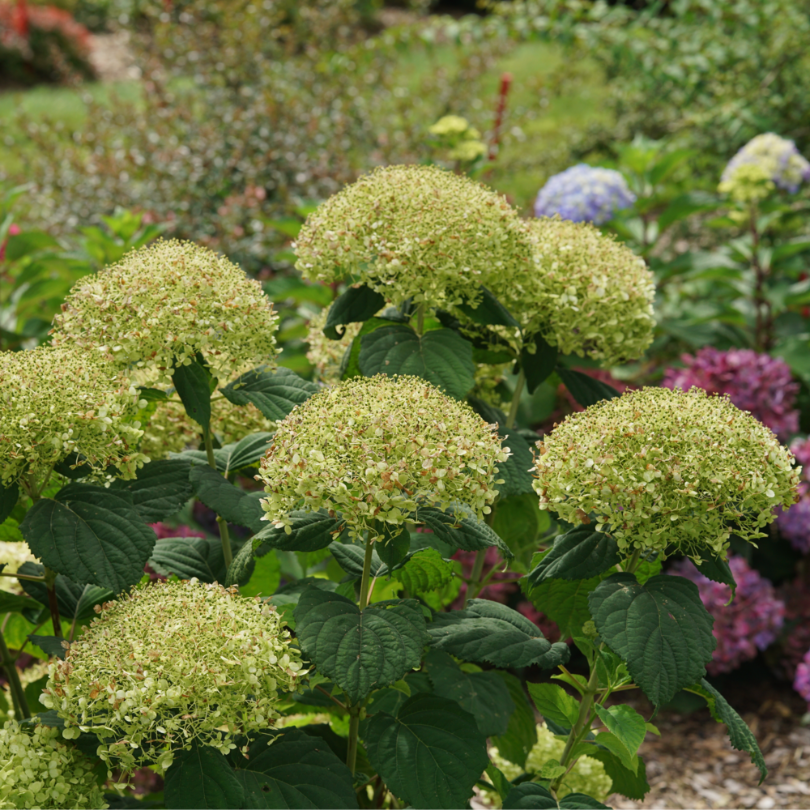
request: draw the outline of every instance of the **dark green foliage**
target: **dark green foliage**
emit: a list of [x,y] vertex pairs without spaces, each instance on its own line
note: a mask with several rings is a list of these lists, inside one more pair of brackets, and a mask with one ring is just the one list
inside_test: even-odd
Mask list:
[[172,765],[166,773],[164,792],[167,807],[171,810],[192,810],[197,807],[203,810],[223,810],[244,806],[244,790],[241,782],[223,754],[211,747],[198,745],[194,742],[190,750],[183,750],[176,754]]
[[538,332],[523,349],[520,356],[520,362],[526,378],[526,386],[529,393],[533,393],[539,385],[543,382],[555,371],[558,355],[558,350],[547,342]]
[[17,502],[19,497],[19,489],[18,484],[14,483],[7,487],[0,487],[0,525],[9,517]]
[[385,298],[379,293],[364,285],[351,286],[332,303],[322,332],[330,339],[339,340],[346,330],[339,330],[337,327],[352,323],[367,321],[385,307]]
[[557,373],[564,384],[575,400],[584,407],[588,407],[602,400],[609,399],[619,396],[619,392],[611,386],[586,374],[570,369],[558,367]]
[[574,528],[566,533],[557,537],[552,548],[527,577],[531,587],[552,579],[577,580],[588,579],[603,573],[619,563],[621,557],[617,543],[608,533],[597,532],[594,525],[590,524]]
[[135,480],[117,480],[111,484],[110,489],[132,493],[134,507],[144,522],[153,523],[168,519],[178,512],[192,496],[192,488],[189,478],[189,465],[183,460],[157,460],[149,463],[139,470]]
[[450,547],[470,551],[482,551],[491,546],[497,546],[505,556],[512,556],[511,552],[501,538],[485,523],[477,519],[466,506],[459,505],[452,510],[445,512],[433,507],[421,507],[416,511],[415,520],[429,528],[444,542]]
[[211,413],[210,398],[212,387],[212,379],[209,370],[197,360],[187,365],[181,365],[174,370],[172,380],[188,416],[207,430],[210,423]]
[[262,493],[248,493],[232,484],[217,471],[207,466],[195,465],[190,468],[190,480],[196,496],[207,506],[228,522],[248,527],[256,533],[267,525],[262,520],[264,513],[259,502]]
[[527,698],[522,684],[514,675],[497,670],[497,674],[506,685],[515,707],[510,717],[506,732],[493,738],[492,742],[504,758],[522,768],[525,766],[527,757],[532,748],[537,741],[537,733],[534,712]]
[[469,319],[478,324],[486,326],[495,325],[516,328],[519,324],[504,305],[499,301],[493,293],[483,286],[480,287],[481,297],[475,307],[468,303],[462,303],[458,307]]
[[274,371],[258,368],[244,374],[221,389],[221,393],[232,403],[242,406],[251,403],[257,407],[266,418],[273,420],[283,419],[298,405],[303,403],[318,390],[317,386],[288,369],[281,367]]
[[567,810],[610,810],[607,806],[584,794],[574,793],[569,794],[557,802],[547,788],[537,783],[525,782],[512,788],[503,803],[504,810],[556,810],[560,808]]
[[[94,607],[113,598],[114,594],[111,590],[94,585],[77,583],[60,573],[56,578],[54,584],[59,612],[62,619],[71,622],[95,617]],[[48,593],[44,583],[30,580],[19,580],[24,591],[43,605],[48,605]],[[42,576],[45,567],[32,562],[24,562],[17,571],[30,576]],[[5,612],[8,608],[0,607],[0,612]]]
[[511,454],[505,463],[500,463],[498,467],[498,477],[504,480],[504,484],[498,485],[498,490],[501,497],[506,497],[532,493],[532,476],[529,470],[533,465],[532,449],[527,441],[515,430],[511,430],[499,425],[498,432],[502,439],[502,446],[510,448]]

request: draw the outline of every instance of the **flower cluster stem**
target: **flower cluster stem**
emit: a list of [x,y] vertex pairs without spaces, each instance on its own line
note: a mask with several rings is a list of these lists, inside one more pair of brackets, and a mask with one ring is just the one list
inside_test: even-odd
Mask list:
[[15,712],[17,719],[26,719],[31,717],[31,712],[29,708],[14,660],[11,655],[2,632],[0,634],[0,664],[3,668],[8,679]]
[[[227,521],[218,515],[216,519],[219,529],[224,562],[226,569],[230,568],[233,558],[232,548],[230,540]],[[209,466],[216,471],[217,469],[216,461],[214,453],[212,436],[209,425],[203,428],[203,435],[206,454]]]
[[44,568],[44,579],[47,589],[49,606],[53,627],[54,636],[62,637],[62,630],[55,585],[57,574],[58,573],[47,567]]

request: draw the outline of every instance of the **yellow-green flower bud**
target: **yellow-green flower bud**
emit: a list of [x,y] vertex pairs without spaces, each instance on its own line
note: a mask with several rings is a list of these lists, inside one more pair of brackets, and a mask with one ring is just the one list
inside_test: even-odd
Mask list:
[[215,252],[190,242],[162,241],[129,253],[119,263],[77,281],[63,306],[63,312],[54,319],[53,341],[56,345],[71,342],[114,361],[121,366],[144,370],[150,383],[169,380],[174,365],[192,360],[199,351],[217,376],[227,380],[240,368],[271,364],[276,356],[274,333],[278,321],[258,281],[248,279],[240,268]]
[[468,178],[435,167],[414,165],[380,168],[350,185],[321,205],[306,221],[296,241],[297,267],[305,278],[331,283],[353,275],[396,304],[412,297],[415,302],[450,308],[463,302],[478,303],[479,287],[488,273],[500,274],[504,284],[525,271],[531,261],[531,247],[525,225],[505,199]]
[[40,808],[44,810],[55,808],[107,808],[103,794],[97,783],[93,762],[76,749],[60,740],[59,730],[38,724],[32,727],[23,727],[11,719],[0,731],[0,808]]
[[529,222],[535,246],[533,268],[516,279],[502,279],[496,271],[487,276],[485,283],[520,322],[526,335],[540,334],[563,353],[591,357],[608,366],[640,357],[652,341],[655,322],[653,313],[654,279],[644,262],[628,248],[589,223],[542,217]]
[[774,520],[774,506],[789,507],[796,499],[799,476],[792,455],[762,423],[721,396],[709,396],[701,389],[644,388],[598,404],[569,416],[537,444],[534,487],[540,497],[540,508],[550,509],[571,523],[579,523],[583,514],[595,514],[600,530],[611,532],[624,552],[674,549],[699,559],[708,552],[724,556],[731,532],[750,541],[763,535],[763,528]]
[[233,738],[267,728],[278,716],[279,692],[293,690],[303,673],[300,655],[274,608],[257,598],[241,598],[237,590],[192,581],[163,582],[137,588],[116,602],[105,603],[80,640],[71,644],[63,661],[54,661],[41,702],[65,720],[65,737],[78,736],[81,730],[95,732],[105,739],[97,754],[110,765],[130,771],[140,762],[154,757],[161,771],[169,767],[175,751],[188,748],[194,743],[212,746],[225,753],[234,748]]
[[0,352],[0,478],[6,487],[24,474],[36,483],[62,460],[77,453],[83,456],[91,467],[100,471],[109,465],[117,467],[122,477],[131,478],[146,459],[136,449],[142,433],[137,422],[131,422],[137,412],[138,398],[136,389],[99,356],[70,346],[56,347],[43,346],[30,351]]
[[497,494],[493,480],[499,463],[508,457],[491,425],[487,424],[467,405],[449,398],[420,378],[379,376],[371,378],[356,378],[320,392],[295,409],[279,425],[274,441],[261,463],[259,472],[269,496],[262,504],[268,519],[278,526],[289,525],[288,514],[295,509],[339,513],[354,536],[369,529],[376,537],[375,520],[399,526],[418,505],[434,505],[444,509],[457,500],[468,504],[479,517],[488,512]]
[[[611,791],[613,783],[600,761],[582,755],[577,761],[573,768],[565,775],[557,792],[557,797],[561,799],[571,793],[583,793],[603,803]],[[558,739],[546,726],[544,722],[537,725],[537,740],[527,756],[525,771],[531,774],[539,774],[544,764],[552,760],[560,761],[565,749],[565,741]],[[523,771],[520,767],[502,757],[496,748],[490,748],[490,757],[493,763],[511,780],[520,776]]]

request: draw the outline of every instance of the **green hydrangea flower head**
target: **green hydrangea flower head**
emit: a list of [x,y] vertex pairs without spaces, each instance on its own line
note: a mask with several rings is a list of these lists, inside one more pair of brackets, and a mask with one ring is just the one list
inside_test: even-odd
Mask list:
[[497,494],[494,477],[508,455],[494,432],[468,405],[453,400],[423,380],[411,377],[356,378],[323,390],[292,411],[279,425],[274,441],[260,465],[260,477],[269,496],[261,502],[268,518],[277,526],[289,526],[288,514],[295,509],[340,513],[353,537],[368,529],[376,537],[375,520],[400,526],[419,504],[445,508],[458,501],[468,504],[479,517],[488,512]]
[[267,728],[279,715],[280,692],[294,690],[304,673],[299,655],[273,606],[239,596],[238,591],[192,579],[136,587],[124,597],[96,608],[99,614],[80,639],[69,646],[63,661],[54,660],[41,702],[65,721],[64,737],[77,737],[83,731],[95,732],[103,741],[97,753],[109,766],[129,771],[153,758],[162,772],[170,766],[175,752],[196,743],[215,747],[224,753],[236,747],[233,738]]
[[145,370],[149,383],[169,381],[174,365],[190,362],[198,352],[202,354],[216,377],[229,379],[239,367],[271,364],[276,355],[275,333],[277,318],[258,281],[249,279],[239,267],[213,251],[190,242],[161,240],[150,246],[132,251],[118,263],[81,279],[72,289],[60,314],[54,319],[53,344],[58,345],[70,342],[98,353],[124,367]]
[[33,726],[22,726],[13,720],[8,720],[0,731],[0,808],[38,808],[45,810],[52,808],[107,808],[103,793],[97,783],[93,762],[72,746],[61,741],[59,729],[37,724]]
[[[557,792],[557,797],[561,799],[571,793],[583,793],[603,803],[612,791],[613,782],[606,772],[602,762],[583,755],[565,776]],[[565,749],[565,741],[556,737],[546,726],[544,722],[537,725],[537,741],[528,754],[525,766],[526,773],[539,774],[545,764],[551,760],[560,761]],[[502,757],[496,748],[490,748],[490,759],[511,781],[521,775],[524,770]]]
[[584,515],[595,514],[598,529],[612,533],[623,552],[654,550],[663,553],[670,547],[699,560],[708,551],[725,557],[731,531],[749,541],[763,535],[763,529],[774,520],[774,506],[788,507],[796,501],[799,474],[790,451],[781,445],[773,433],[750,414],[735,407],[727,397],[706,394],[702,389],[643,388],[597,404],[569,416],[537,444],[534,487],[540,498],[540,506],[577,525]]
[[655,322],[653,310],[654,279],[644,262],[627,247],[587,222],[573,222],[556,217],[531,220],[529,224],[535,245],[533,267],[517,279],[502,279],[497,272],[490,274],[485,283],[520,322],[526,335],[541,333],[547,342],[566,354],[574,354],[599,360],[608,366],[640,357],[652,341]]
[[0,353],[0,478],[5,487],[16,481],[23,475],[37,483],[59,462],[77,453],[83,455],[90,466],[100,471],[109,466],[117,466],[122,477],[131,478],[147,459],[136,450],[142,433],[135,418],[138,408],[138,396],[136,388],[98,355],[78,350],[71,346],[53,347],[44,346],[28,351]]
[[411,165],[380,168],[340,191],[309,216],[296,241],[297,267],[305,278],[332,284],[351,275],[384,295],[394,305],[408,299],[447,309],[464,302],[478,303],[479,287],[488,272],[502,275],[504,283],[525,271],[531,259],[531,246],[525,224],[504,198],[469,179],[434,166]]

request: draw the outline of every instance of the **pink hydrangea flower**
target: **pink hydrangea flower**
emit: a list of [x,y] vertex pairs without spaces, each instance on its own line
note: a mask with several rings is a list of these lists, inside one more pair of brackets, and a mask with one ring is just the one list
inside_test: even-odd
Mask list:
[[810,708],[810,649],[804,656],[802,662],[797,666],[794,682],[794,687],[801,697],[807,702]]
[[683,355],[684,368],[671,368],[666,371],[662,385],[669,388],[680,388],[684,390],[697,386],[711,393],[726,394],[738,408],[748,411],[784,440],[798,430],[798,410],[794,407],[800,386],[793,380],[789,367],[781,358],[776,358],[747,349],[734,349],[722,351],[712,347],[705,347],[693,355]]
[[697,570],[691,562],[686,560],[675,564],[669,572],[692,580],[698,587],[703,604],[714,618],[713,632],[718,643],[707,669],[711,675],[733,671],[744,661],[752,659],[774,641],[782,627],[785,614],[785,603],[778,598],[770,581],[764,578],[741,557],[733,557],[728,561],[737,585],[736,596],[730,604],[731,590],[727,585],[711,581]]
[[810,439],[798,440],[792,442],[791,449],[798,462],[803,468],[803,476],[805,480],[799,487],[800,500],[787,511],[777,510],[777,525],[781,533],[791,544],[794,548],[804,554],[810,554]]

